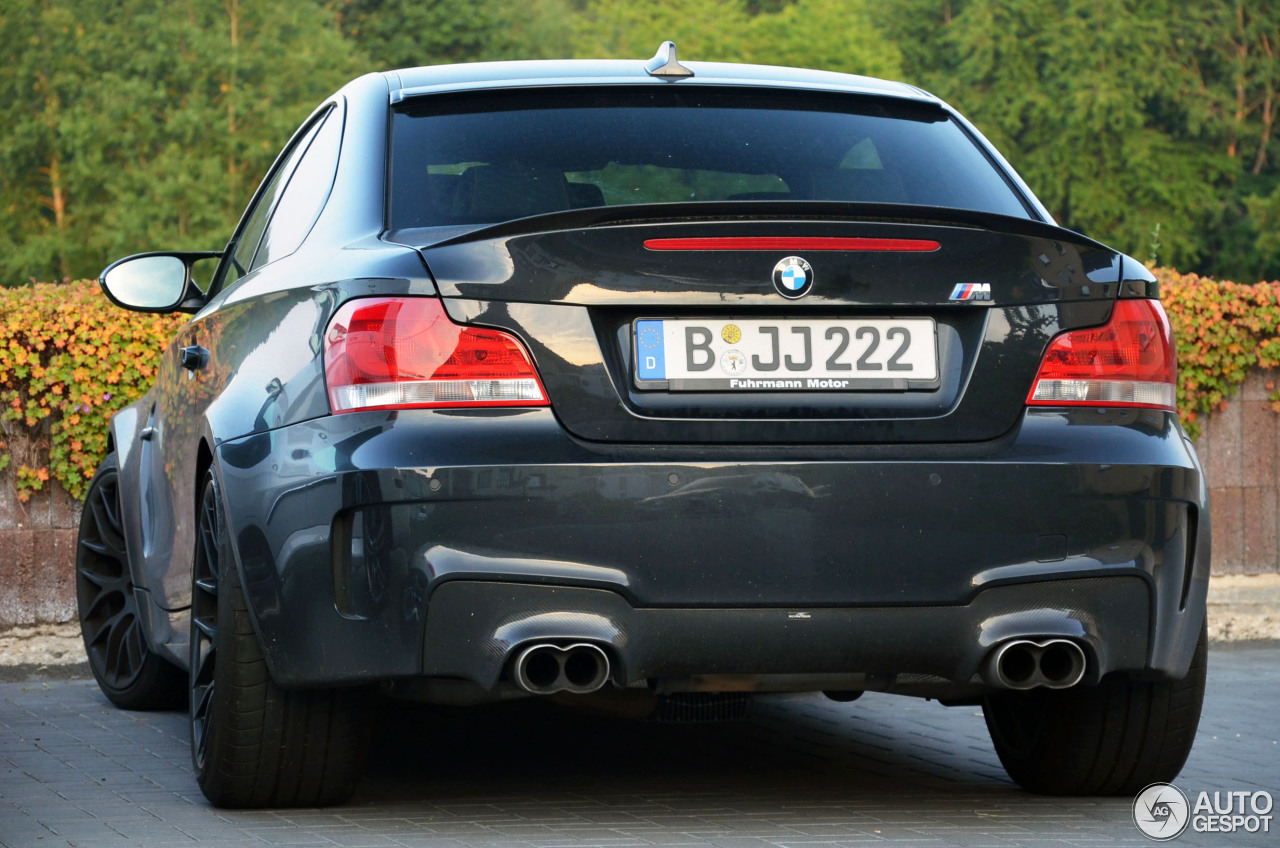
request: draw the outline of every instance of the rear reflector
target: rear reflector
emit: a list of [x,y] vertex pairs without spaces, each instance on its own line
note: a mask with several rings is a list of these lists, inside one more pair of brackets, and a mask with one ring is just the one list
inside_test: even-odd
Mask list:
[[528,356],[518,339],[500,331],[456,325],[449,319],[439,299],[408,296],[404,298],[363,298],[344,303],[330,322],[325,338],[325,371],[331,409],[336,413],[368,409],[431,407],[547,406],[549,401]]
[[805,251],[915,252],[930,252],[938,250],[940,246],[939,242],[928,240],[879,238],[803,237],[709,237],[705,238],[684,238],[650,239],[643,242],[646,249],[657,251],[777,251],[782,252]]
[[1132,406],[1176,410],[1176,355],[1169,322],[1160,302],[1152,300],[1117,300],[1109,322],[1101,327],[1069,331],[1054,338],[1047,349],[1036,380],[1026,401],[1028,405]]

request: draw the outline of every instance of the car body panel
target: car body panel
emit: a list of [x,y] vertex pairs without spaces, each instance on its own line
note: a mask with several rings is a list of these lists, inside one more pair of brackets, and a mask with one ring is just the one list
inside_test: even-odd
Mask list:
[[[662,86],[674,83],[648,74],[639,62],[620,60],[588,61],[537,61],[485,62],[404,69],[388,74],[392,104],[437,93],[502,88],[597,85],[605,86],[632,85]],[[913,86],[867,77],[824,71],[733,63],[691,62],[686,66],[695,73],[675,84],[684,85],[744,86],[754,88],[783,88],[833,91],[850,94],[892,98],[941,105],[937,98]]]
[[[991,229],[853,220],[772,220],[618,225],[486,238],[477,233],[422,250],[454,319],[514,331],[530,348],[561,422],[574,434],[588,440],[636,442],[799,442],[972,441],[993,438],[1013,427],[1048,340],[1061,330],[1104,323],[1119,289],[1120,255],[1065,231],[989,215]],[[942,382],[937,391],[767,394],[673,393],[638,390],[632,382],[631,323],[638,318],[699,316],[714,319],[815,316],[881,315],[929,317],[937,322]],[[930,240],[942,245],[935,251],[916,253],[834,251],[808,254],[815,279],[811,294],[798,302],[780,302],[770,280],[779,251],[650,251],[643,246],[650,239],[828,237]],[[961,304],[947,300],[958,284],[975,282],[989,285],[992,300]]]
[[[205,310],[179,332],[163,356],[152,396],[156,411],[148,420],[154,435],[140,443],[139,485],[146,508],[140,516],[143,581],[167,611],[189,605],[191,556],[195,545],[193,520],[201,454],[209,458],[220,443],[329,414],[321,355],[324,329],[337,306],[354,292],[433,293],[434,289],[415,252],[381,249],[386,277],[335,279],[341,262],[319,269],[303,256],[282,260],[248,276],[217,307]],[[209,350],[208,364],[197,370],[183,369],[178,360],[181,348],[195,343]],[[377,266],[363,255],[355,264],[362,273],[377,273]],[[284,284],[301,276],[316,284],[303,288]],[[281,328],[274,334],[262,334],[263,327]],[[389,276],[397,272],[416,276]]]
[[[601,450],[567,439],[548,410],[472,412],[367,412],[320,419],[223,444],[217,465],[251,600],[274,672],[283,680],[342,682],[422,674],[422,629],[438,586],[456,580],[553,585],[608,590],[633,609],[843,608],[968,606],[989,587],[1089,577],[1136,576],[1183,606],[1158,618],[1158,637],[1145,644],[1143,669],[1167,673],[1189,659],[1207,585],[1207,540],[1189,541],[1186,531],[1204,511],[1203,484],[1194,455],[1171,414],[1154,411],[1027,412],[1015,436],[977,446],[722,448],[715,452],[686,447]],[[348,666],[336,656],[362,656]]]
[[[612,648],[619,685],[641,685],[653,679],[677,691],[732,688],[741,691],[789,691],[808,678],[820,687],[878,691],[953,699],[982,693],[980,666],[993,645],[1030,631],[1081,641],[1090,653],[1091,683],[1099,672],[1142,665],[1147,650],[1150,585],[1132,575],[1010,584],[984,589],[965,605],[913,606],[671,609],[631,607],[618,593],[590,589],[461,580],[449,582],[434,593],[425,641],[425,672],[429,677],[464,678],[482,688],[496,688],[503,670],[501,660],[515,646],[538,640],[589,639]],[[511,609],[525,612],[513,621]]]
[[[658,677],[832,675],[862,687],[957,698],[984,691],[977,664],[994,639],[1056,635],[1086,647],[1094,676],[1112,670],[1170,678],[1186,673],[1203,620],[1209,568],[1208,501],[1201,467],[1174,414],[1152,409],[1027,409],[1024,400],[1047,344],[1059,330],[1104,324],[1117,296],[1156,296],[1142,265],[1082,236],[1062,230],[980,134],[939,100],[908,86],[814,72],[697,64],[690,84],[797,88],[932,105],[957,119],[1026,202],[1026,220],[960,210],[848,203],[663,204],[566,212],[483,226],[386,232],[389,104],[474,88],[663,84],[632,63],[512,63],[423,69],[362,76],[321,106],[342,116],[342,146],[328,198],[300,248],[220,289],[166,349],[154,390],[112,420],[129,545],[153,646],[184,664],[197,493],[206,467],[216,475],[251,616],[274,680],[285,686],[358,685],[450,677],[498,698],[509,651],[531,639],[597,640],[615,653],[620,686]],[[632,378],[630,327],[638,317],[822,315],[929,316],[939,326],[940,382],[935,391],[733,396],[642,391]],[[353,297],[440,297],[453,321],[511,332],[527,349],[552,401],[549,408],[374,411],[330,415],[324,386],[323,341],[332,315]],[[769,286],[778,251],[649,251],[650,238],[745,237],[933,238],[937,253],[800,252],[819,274],[810,297],[786,303]],[[947,295],[960,283],[988,283],[992,301],[954,304]],[[179,351],[192,344],[209,351],[204,368],[183,369]],[[229,279],[229,251],[214,279]]]

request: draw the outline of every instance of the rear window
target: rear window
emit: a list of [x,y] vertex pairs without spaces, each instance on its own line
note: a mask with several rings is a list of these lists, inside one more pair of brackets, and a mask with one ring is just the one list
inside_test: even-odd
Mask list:
[[1028,218],[1028,211],[1011,186],[968,135],[939,108],[856,96],[670,86],[625,88],[545,89],[441,95],[406,101],[393,117],[389,197],[391,229],[486,224],[568,209],[658,203],[726,201],[833,201],[908,204],[960,208]]

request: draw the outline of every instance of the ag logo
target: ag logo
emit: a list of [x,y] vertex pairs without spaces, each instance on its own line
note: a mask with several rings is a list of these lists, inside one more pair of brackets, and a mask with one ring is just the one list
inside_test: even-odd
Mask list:
[[808,293],[812,287],[814,280],[813,269],[807,261],[797,256],[791,256],[783,259],[775,265],[772,277],[775,288],[784,298],[795,299],[802,297]]
[[1190,819],[1190,807],[1187,797],[1174,785],[1163,783],[1155,783],[1144,788],[1134,799],[1132,813],[1135,824],[1144,835],[1156,841],[1166,841],[1176,838],[1184,832]]

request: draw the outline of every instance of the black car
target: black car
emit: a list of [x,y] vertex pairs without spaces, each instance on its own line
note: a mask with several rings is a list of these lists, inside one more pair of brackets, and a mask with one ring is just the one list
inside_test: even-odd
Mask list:
[[[1154,277],[1136,260],[1059,226],[980,132],[942,101],[910,85],[808,70],[678,61],[668,42],[651,61],[524,62],[431,67],[362,76],[335,94],[305,122],[270,170],[224,251],[133,255],[103,271],[102,288],[125,309],[195,313],[165,352],[153,391],[112,419],[109,454],[91,484],[77,554],[80,616],[92,668],[106,696],[127,709],[189,702],[195,774],[210,801],[228,806],[331,804],[350,796],[361,767],[371,692],[449,705],[603,690],[685,719],[733,716],[751,693],[818,692],[846,701],[872,690],[982,707],[997,751],[1012,778],[1032,792],[1122,794],[1177,775],[1192,745],[1204,691],[1210,535],[1204,474],[1175,411],[1175,350]],[[192,267],[216,258],[209,283],[197,285]]]

